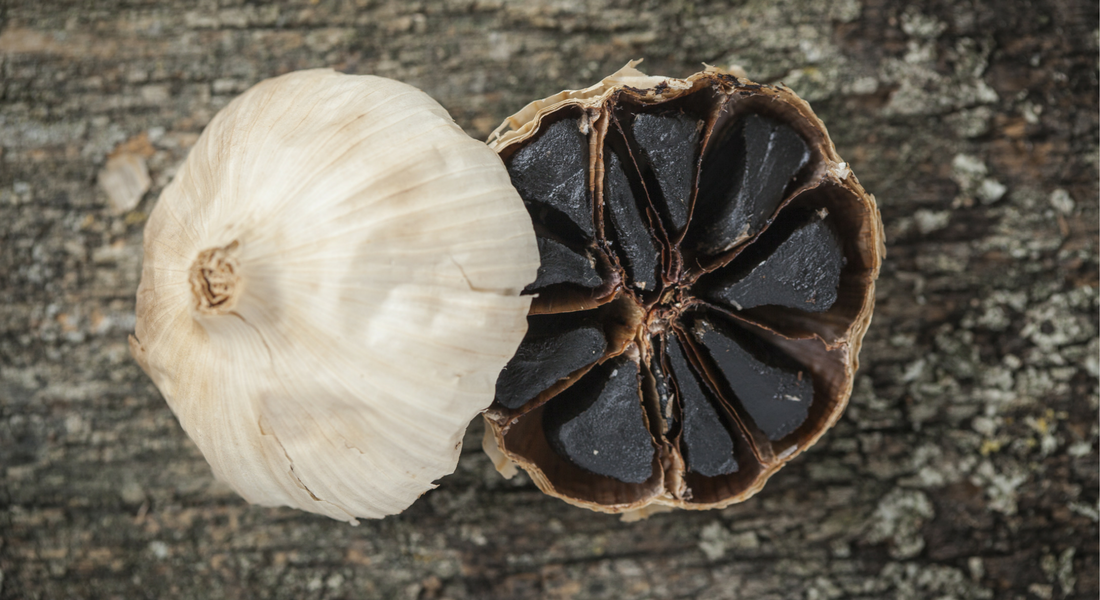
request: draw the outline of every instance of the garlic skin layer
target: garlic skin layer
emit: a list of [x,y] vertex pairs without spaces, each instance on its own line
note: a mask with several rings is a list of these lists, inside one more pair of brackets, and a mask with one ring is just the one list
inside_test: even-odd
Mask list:
[[250,502],[270,506],[285,505],[355,523],[356,517],[377,518],[402,511],[456,466],[463,434],[471,419],[492,403],[496,378],[524,336],[531,298],[518,295],[534,278],[540,260],[530,219],[497,154],[462,131],[439,104],[414,87],[379,77],[343,75],[327,69],[297,72],[258,83],[215,116],[154,208],[145,230],[143,274],[138,292],[136,332],[130,339],[131,353],[155,383],[216,474]]

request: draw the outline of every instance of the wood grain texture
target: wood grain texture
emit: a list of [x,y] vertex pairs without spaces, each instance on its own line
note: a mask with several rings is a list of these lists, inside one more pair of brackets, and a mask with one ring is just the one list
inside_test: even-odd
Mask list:
[[[0,2],[0,598],[645,598],[756,599],[895,598],[1026,599],[1096,598],[1098,590],[1098,146],[1097,7],[1086,0],[757,2],[481,1],[114,2]],[[632,525],[542,496],[527,479],[502,480],[479,449],[480,423],[471,428],[457,472],[402,515],[353,527],[296,511],[249,507],[217,481],[150,382],[128,356],[144,219],[205,124],[234,96],[262,78],[317,65],[393,77],[425,89],[479,139],[530,100],[589,84],[639,56],[650,73],[687,76],[707,64],[741,64],[758,81],[783,81],[810,101],[866,188],[877,196],[886,226],[888,252],[852,404],[836,428],[749,501],[721,511],[666,513]],[[112,202],[97,181],[109,158],[124,154],[144,160],[152,186],[133,210]]]

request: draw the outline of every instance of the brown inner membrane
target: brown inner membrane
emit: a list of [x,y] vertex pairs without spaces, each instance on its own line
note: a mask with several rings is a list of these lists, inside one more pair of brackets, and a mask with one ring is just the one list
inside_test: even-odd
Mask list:
[[768,88],[738,88],[726,78],[716,77],[671,100],[655,100],[639,91],[621,90],[595,109],[569,105],[542,116],[537,133],[500,152],[534,221],[543,261],[538,278],[526,291],[535,295],[527,338],[499,380],[492,414],[502,430],[502,449],[547,488],[567,499],[604,506],[628,506],[659,495],[690,505],[712,505],[755,490],[771,471],[822,433],[838,416],[851,384],[847,340],[873,282],[871,250],[858,244],[870,220],[856,193],[828,174],[825,134],[796,107],[768,94]]

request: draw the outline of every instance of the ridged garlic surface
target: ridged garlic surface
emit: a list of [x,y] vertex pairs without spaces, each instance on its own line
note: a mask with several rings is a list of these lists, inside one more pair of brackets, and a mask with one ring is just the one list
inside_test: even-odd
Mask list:
[[487,146],[466,136],[437,102],[413,87],[387,79],[312,69],[267,80],[250,89],[215,116],[152,212],[145,231],[144,258],[132,352],[218,475],[250,502],[271,506],[286,505],[352,522],[399,513],[456,466],[463,434],[471,419],[492,403],[496,378],[523,338],[531,299],[519,294],[535,277],[539,257],[531,221],[500,160]]

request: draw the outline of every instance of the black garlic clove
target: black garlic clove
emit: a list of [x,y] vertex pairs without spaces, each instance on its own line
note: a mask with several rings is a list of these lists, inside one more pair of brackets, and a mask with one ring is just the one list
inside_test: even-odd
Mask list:
[[552,449],[583,469],[628,483],[642,483],[651,476],[654,448],[643,418],[639,384],[639,365],[626,357],[619,357],[596,367],[571,387],[547,404],[543,417],[544,432]]
[[814,392],[811,375],[808,370],[754,337],[727,327],[717,327],[710,321],[700,319],[694,328],[694,336],[706,350],[731,391],[758,428],[773,442],[781,439],[795,430],[807,419]]
[[654,204],[662,207],[672,231],[678,233],[686,226],[688,219],[692,186],[695,168],[696,149],[701,135],[701,121],[682,113],[655,114],[641,113],[635,117],[631,129],[634,140],[640,151],[641,161],[657,185],[660,195],[650,192],[654,196],[659,196],[659,200],[655,199]]
[[531,293],[553,285],[570,284],[589,289],[598,287],[602,282],[591,257],[576,251],[552,239],[539,236],[537,240],[540,257],[540,264],[535,281],[524,289],[524,293]]
[[713,404],[716,400],[711,397],[690,366],[679,340],[672,336],[666,347],[666,351],[679,394],[683,422],[681,440],[688,470],[709,477],[724,475],[737,471],[739,466],[734,456],[734,442]]
[[660,255],[654,243],[650,230],[639,209],[622,161],[616,152],[608,152],[604,197],[605,215],[610,220],[619,254],[624,262],[624,268],[632,284],[640,290],[653,291],[657,286],[656,273],[659,267],[658,262]]
[[607,342],[601,327],[595,322],[571,314],[566,316],[544,315],[528,317],[529,329],[517,352],[501,372],[496,384],[496,401],[508,409],[517,409],[557,382],[600,359],[606,350]]
[[568,118],[552,124],[535,140],[515,153],[508,162],[507,167],[513,183],[535,221],[556,230],[569,229],[572,236],[587,241],[594,239],[593,210],[588,188],[587,178],[589,149],[587,136],[580,130],[580,119]]
[[724,306],[738,310],[765,305],[781,306],[812,312],[827,311],[836,301],[841,272],[846,262],[837,234],[823,219],[815,219],[796,229],[765,258],[746,273],[741,269],[739,274],[733,269],[716,272],[715,279],[705,294],[708,299]]
[[700,228],[697,241],[699,249],[708,254],[714,254],[730,249],[760,231],[780,205],[789,182],[809,160],[810,154],[807,144],[790,126],[768,118],[753,114],[742,118],[714,143],[704,160],[694,219]]

